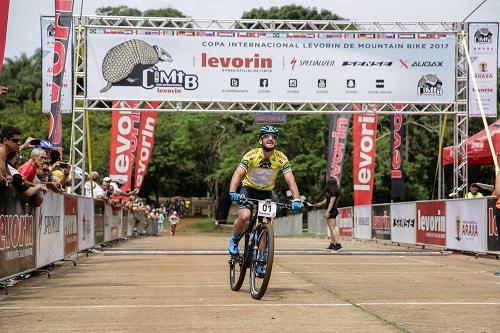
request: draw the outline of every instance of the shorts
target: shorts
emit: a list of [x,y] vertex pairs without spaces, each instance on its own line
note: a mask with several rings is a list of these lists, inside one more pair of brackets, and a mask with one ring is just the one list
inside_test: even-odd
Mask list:
[[334,208],[330,211],[330,213],[328,217],[328,219],[335,219],[338,215],[339,212],[337,208],[336,207]]
[[[247,198],[254,199],[263,200],[272,198],[272,191],[263,191],[255,189],[250,187],[244,186],[242,186],[239,193]],[[248,209],[252,209],[252,203],[246,202],[245,202],[241,204],[238,204],[238,209],[242,209],[243,208]]]

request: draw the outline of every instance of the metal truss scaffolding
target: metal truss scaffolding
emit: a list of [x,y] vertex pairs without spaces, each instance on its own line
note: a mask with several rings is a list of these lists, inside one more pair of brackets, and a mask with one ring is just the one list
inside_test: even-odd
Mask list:
[[[79,40],[80,49],[74,49],[74,73],[76,88],[74,96],[74,111],[72,129],[72,164],[82,169],[82,173],[74,173],[72,179],[73,193],[82,194],[86,168],[86,111],[112,111],[112,101],[86,98],[86,30],[93,28],[128,28],[198,31],[198,30],[225,31],[235,30],[240,31],[321,32],[355,32],[359,33],[382,32],[410,32],[415,33],[448,32],[455,33],[457,38],[455,82],[456,88],[455,103],[404,104],[402,111],[404,115],[440,115],[449,114],[454,116],[455,133],[454,138],[455,151],[453,187],[456,194],[467,187],[467,160],[466,143],[468,130],[467,111],[467,65],[462,41],[468,37],[459,33],[465,30],[464,23],[445,22],[368,22],[296,20],[218,19],[168,18],[123,17],[83,16],[74,18],[75,37]],[[381,114],[392,114],[395,110],[391,104],[377,104],[376,109],[363,107],[362,111],[355,111],[352,104],[324,103],[289,103],[263,102],[241,103],[216,102],[170,101],[161,102],[159,106],[151,107],[148,101],[142,101],[131,109],[123,108],[119,110],[127,111],[155,110],[161,112],[195,112],[240,113],[276,112],[295,114],[320,114],[373,112]]]

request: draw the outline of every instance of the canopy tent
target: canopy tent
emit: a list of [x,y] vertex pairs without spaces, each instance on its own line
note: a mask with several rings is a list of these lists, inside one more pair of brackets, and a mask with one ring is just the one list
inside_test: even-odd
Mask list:
[[[470,137],[466,140],[468,165],[494,165],[485,130],[483,130]],[[498,160],[500,155],[500,119],[488,126],[489,128],[494,149]],[[454,146],[450,146],[443,148],[443,156],[442,163],[444,166],[453,164],[453,154]]]

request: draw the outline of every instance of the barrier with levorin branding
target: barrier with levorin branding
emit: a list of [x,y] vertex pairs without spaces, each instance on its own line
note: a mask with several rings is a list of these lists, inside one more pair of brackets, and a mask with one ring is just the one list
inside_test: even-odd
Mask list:
[[43,203],[38,207],[34,209],[24,202],[13,188],[0,192],[0,281],[22,273],[28,272],[48,265],[73,255],[79,251],[90,249],[100,244],[132,236],[137,227],[142,235],[155,234],[159,229],[150,222],[147,229],[139,222],[145,220],[144,214],[137,215],[119,208],[113,208],[100,200],[79,196],[49,192],[43,195]]

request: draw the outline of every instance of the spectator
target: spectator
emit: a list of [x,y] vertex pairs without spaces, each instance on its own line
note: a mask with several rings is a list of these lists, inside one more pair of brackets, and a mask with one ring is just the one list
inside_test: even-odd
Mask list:
[[325,194],[325,199],[315,205],[318,208],[326,204],[326,209],[325,214],[326,222],[330,231],[331,237],[330,245],[326,248],[339,252],[343,248],[339,242],[340,237],[338,231],[336,227],[336,218],[338,214],[337,206],[339,197],[339,189],[335,178],[330,178],[327,182],[324,192]]
[[16,127],[7,126],[1,129],[0,136],[0,143],[1,141],[0,150],[0,190],[5,189],[10,186],[12,180],[12,176],[7,166],[7,156],[9,153],[17,151],[19,147],[21,139],[21,132]]
[[53,181],[59,183],[63,189],[67,187],[71,185],[70,177],[69,177],[71,169],[71,165],[69,163],[61,161],[60,155],[59,151],[54,149],[47,152],[50,157],[50,167],[51,177]]
[[0,97],[3,97],[7,95],[8,93],[8,88],[2,85],[0,85]]
[[48,165],[48,158],[44,150],[40,148],[34,148],[31,153],[31,158],[22,165],[18,169],[20,173],[27,182],[33,183],[34,179],[37,174],[37,169],[41,169],[47,162]]
[[478,198],[483,197],[483,195],[479,190],[477,183],[471,183],[470,188],[470,192],[467,193],[465,197],[466,198]]
[[[99,174],[97,171],[92,171],[91,175],[92,185],[91,187],[91,183],[90,179],[85,182],[84,186],[85,192],[85,196],[90,197],[97,197],[97,193],[102,196],[104,192],[102,188],[99,184],[98,182]],[[91,190],[92,187],[92,192]]]
[[17,167],[20,155],[20,151],[16,151],[8,154],[7,158],[8,162],[8,166],[9,170],[12,175],[13,179],[12,183],[14,187],[18,193],[23,194],[28,197],[32,197],[31,203],[36,206],[38,206],[43,202],[43,198],[37,195],[40,191],[44,193],[47,191],[47,187],[43,184],[38,184],[34,186],[30,186],[24,182],[24,180],[17,170]]

